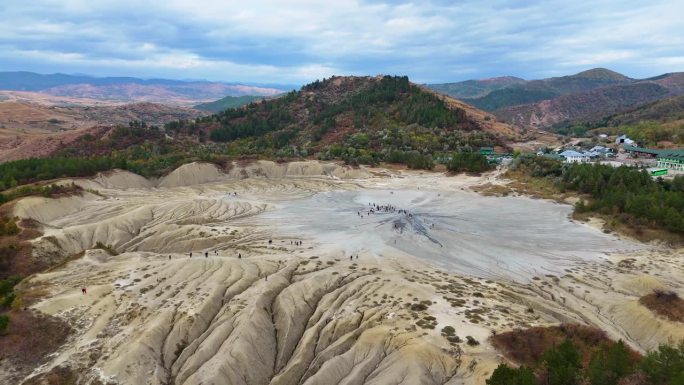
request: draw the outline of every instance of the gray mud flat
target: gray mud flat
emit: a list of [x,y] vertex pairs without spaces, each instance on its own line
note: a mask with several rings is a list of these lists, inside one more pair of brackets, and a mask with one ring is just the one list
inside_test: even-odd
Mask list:
[[[433,191],[409,190],[365,190],[361,191],[338,191],[319,193],[308,198],[282,203],[277,210],[262,214],[285,234],[315,239],[322,244],[337,248],[345,255],[368,251],[382,255],[401,252],[415,256],[447,270],[485,277],[500,277],[518,280],[541,274],[563,273],[564,268],[582,261],[599,260],[605,253],[636,249],[638,245],[601,232],[587,225],[569,220],[572,206],[520,197],[488,197],[462,192],[440,193]],[[408,211],[412,216],[396,212],[377,212],[369,215],[370,203],[394,206]]]

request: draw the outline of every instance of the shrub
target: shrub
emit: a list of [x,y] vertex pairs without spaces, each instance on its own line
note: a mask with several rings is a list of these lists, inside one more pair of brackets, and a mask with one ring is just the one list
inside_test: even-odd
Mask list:
[[569,340],[566,340],[558,346],[546,352],[543,357],[547,372],[547,377],[550,385],[577,385],[579,379],[581,366],[579,353],[573,343]]
[[466,336],[467,344],[470,346],[476,346],[480,344],[480,342],[475,339],[471,336]]
[[656,384],[680,384],[684,383],[684,340],[676,346],[662,345],[655,351],[651,352],[641,361],[640,368],[646,375],[650,382]]
[[0,335],[4,335],[7,334],[7,330],[9,325],[9,318],[8,316],[3,314],[4,315],[0,315]]
[[639,303],[645,306],[653,312],[676,322],[684,322],[684,301],[674,292],[655,289],[653,293],[644,296],[640,298]]
[[460,172],[475,172],[477,173],[486,171],[491,169],[492,167],[485,156],[478,153],[463,152],[459,153],[454,153],[451,158],[451,159],[447,164],[447,169],[451,172],[457,173]]
[[487,385],[536,385],[536,379],[532,370],[525,367],[515,368],[511,368],[504,364],[500,364],[494,371],[489,379],[485,380]]
[[633,361],[630,356],[630,352],[626,347],[623,341],[612,344],[608,349],[604,346],[594,354],[590,362],[586,371],[586,375],[592,385],[616,385],[621,377],[625,377],[633,371]]

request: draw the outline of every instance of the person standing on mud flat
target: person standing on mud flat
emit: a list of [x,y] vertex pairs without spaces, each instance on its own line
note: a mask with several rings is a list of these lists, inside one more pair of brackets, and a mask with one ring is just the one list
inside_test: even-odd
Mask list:
[[86,295],[87,293],[87,289],[84,287],[82,287],[81,290],[83,295]]
[[208,258],[208,252],[205,252],[205,258]]
[[190,252],[189,255],[190,258],[192,258],[192,254],[194,253]]

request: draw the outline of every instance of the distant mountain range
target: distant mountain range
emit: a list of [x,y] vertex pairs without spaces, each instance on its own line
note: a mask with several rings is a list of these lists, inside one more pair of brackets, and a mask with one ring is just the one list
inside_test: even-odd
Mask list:
[[519,126],[549,128],[571,124],[598,121],[606,117],[652,102],[684,94],[684,73],[672,73],[646,79],[633,79],[608,69],[598,68],[579,73],[575,75],[528,81],[511,77],[467,81],[454,83],[428,85],[431,89],[456,97],[460,97],[462,101],[494,114],[500,119]]
[[429,85],[430,88],[438,92],[443,93],[458,99],[478,98],[483,97],[494,91],[515,85],[524,84],[528,82],[523,79],[511,76],[505,76],[486,79],[476,80],[471,80],[455,83],[433,84]]
[[54,74],[46,75],[29,72],[17,71],[19,72],[0,72],[0,90],[39,92],[54,96],[82,98],[122,102],[150,102],[190,106],[203,102],[213,101],[228,96],[242,96],[246,95],[265,96],[272,96],[291,90],[294,86],[282,85],[257,85],[203,81],[191,81],[160,79],[143,79],[131,77],[94,77],[83,75]]

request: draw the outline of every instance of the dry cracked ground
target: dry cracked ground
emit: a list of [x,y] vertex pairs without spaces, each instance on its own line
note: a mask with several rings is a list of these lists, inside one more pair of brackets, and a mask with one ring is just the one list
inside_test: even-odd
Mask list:
[[481,384],[502,358],[486,340],[494,332],[572,321],[597,326],[641,351],[684,336],[682,325],[656,316],[638,303],[638,298],[654,288],[682,289],[682,250],[634,243],[568,219],[570,206],[520,197],[483,197],[469,189],[492,176],[471,177],[375,169],[348,169],[337,165],[308,162],[281,164],[259,162],[246,166],[235,166],[227,174],[208,164],[187,164],[161,180],[150,181],[123,171],[76,182],[91,192],[57,199],[28,197],[15,204],[15,215],[38,221],[44,235],[34,241],[33,257],[65,262],[20,284],[19,293],[41,293],[28,310],[62,319],[74,329],[65,343],[35,368],[4,361],[0,366],[0,379],[6,383],[150,384]]

